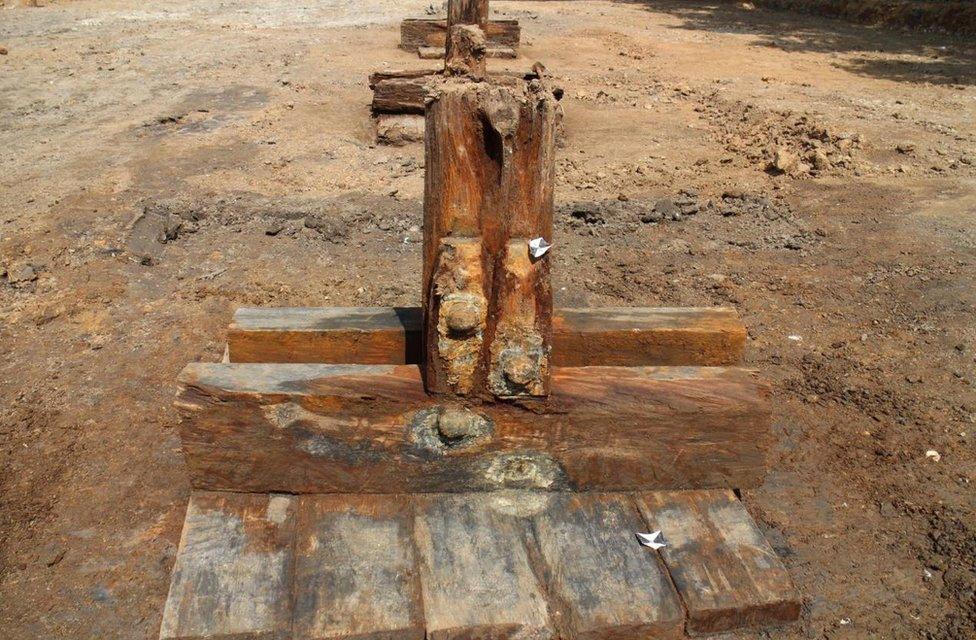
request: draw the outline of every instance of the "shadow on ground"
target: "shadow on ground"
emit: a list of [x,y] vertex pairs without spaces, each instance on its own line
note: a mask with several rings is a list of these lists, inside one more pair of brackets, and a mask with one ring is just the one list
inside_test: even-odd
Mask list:
[[757,44],[792,52],[840,53],[833,65],[859,75],[902,82],[942,84],[976,85],[976,45],[971,38],[942,34],[911,32],[889,28],[850,24],[841,20],[762,8],[746,9],[742,3],[659,0],[614,0],[621,3],[644,5],[650,10],[667,13],[683,20],[677,28],[700,31],[751,34],[760,38]]

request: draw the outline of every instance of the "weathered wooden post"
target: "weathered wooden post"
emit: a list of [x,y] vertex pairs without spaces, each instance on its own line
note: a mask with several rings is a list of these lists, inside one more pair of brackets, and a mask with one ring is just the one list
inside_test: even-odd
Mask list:
[[[477,81],[476,70],[473,77],[448,78],[433,87],[426,117],[426,171],[424,215],[424,296],[425,378],[428,392],[503,398],[546,396],[549,390],[552,325],[552,297],[548,254],[533,256],[528,243],[534,239],[553,240],[554,135],[558,112],[557,102],[543,80],[510,79],[503,83]],[[478,67],[477,57],[467,45],[453,48],[446,62],[446,70]],[[451,41],[476,41],[480,27],[454,26]]]

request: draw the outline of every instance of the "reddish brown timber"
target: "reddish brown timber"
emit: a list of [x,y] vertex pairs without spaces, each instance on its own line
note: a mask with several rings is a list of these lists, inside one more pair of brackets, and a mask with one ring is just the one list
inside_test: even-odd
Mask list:
[[642,493],[638,502],[650,530],[662,530],[667,544],[660,551],[688,612],[688,627],[690,631],[704,633],[720,632],[742,627],[775,625],[798,620],[800,601],[786,569],[742,505],[731,491],[683,491]]
[[555,637],[543,592],[532,569],[524,543],[524,523],[517,518],[508,499],[493,494],[462,495],[417,496],[415,536],[420,562],[427,635],[430,640],[501,640],[518,639],[545,640]]
[[557,368],[553,371],[551,397],[543,401],[464,406],[454,402],[440,403],[426,394],[417,366],[193,363],[180,374],[177,406],[180,410],[183,448],[194,487],[243,491],[390,493],[456,492],[516,488],[555,490],[610,490],[747,487],[761,484],[765,471],[765,452],[770,434],[769,387],[752,372],[739,369],[682,367],[613,367]]
[[[406,19],[401,24],[401,39],[400,48],[414,53],[420,47],[445,47],[447,35],[447,19]],[[498,47],[517,48],[519,45],[521,30],[517,20],[490,20],[483,26],[490,47]]]
[[290,637],[291,622],[290,593],[296,498],[263,494],[233,494],[202,492],[191,495],[161,626],[160,639],[165,640],[212,638],[232,638],[241,640]]
[[[559,112],[555,96],[542,81],[505,83],[448,80],[439,82],[426,111],[423,284],[425,384],[429,393],[484,397],[539,397],[547,395],[552,331],[552,300],[548,255],[530,258],[528,241],[539,237],[552,240],[555,129]],[[459,48],[460,61],[453,61],[465,69],[476,64]],[[454,34],[477,27],[454,27]],[[466,371],[461,378],[455,374],[460,368]]]
[[423,640],[425,632],[419,576],[413,538],[413,503],[407,496],[332,495],[328,496],[303,496],[300,500],[295,548],[294,609],[293,637],[305,640],[394,640]]
[[559,493],[533,498],[529,496],[518,500],[522,510],[530,509],[534,501],[542,507],[531,516],[532,527],[539,550],[550,597],[561,614],[558,618],[563,637],[581,640],[643,640],[647,638],[683,638],[684,612],[678,597],[657,554],[639,545],[634,533],[644,531],[644,524],[631,495],[590,493]]
[[[729,308],[602,308],[598,309],[555,309],[553,320],[553,365],[565,367],[592,366],[727,366],[741,363],[746,337],[745,327],[734,310]],[[241,363],[418,364],[421,356],[422,310],[418,307],[390,308],[242,308],[237,311],[228,332],[229,361]]]

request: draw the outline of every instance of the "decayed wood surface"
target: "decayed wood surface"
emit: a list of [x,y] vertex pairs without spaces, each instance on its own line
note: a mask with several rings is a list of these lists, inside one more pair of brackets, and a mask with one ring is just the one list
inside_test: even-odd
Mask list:
[[[442,76],[443,69],[421,69],[419,70],[399,70],[375,72],[369,76],[369,85],[373,92],[372,110],[374,114],[394,114],[401,113],[424,114],[431,90],[432,83]],[[539,77],[535,71],[495,71],[487,74],[493,83],[509,85]],[[508,57],[503,50],[489,46],[486,57]]]
[[689,629],[696,632],[716,632],[749,626],[768,626],[797,620],[800,612],[800,601],[786,569],[744,508],[731,491],[691,491],[663,493],[645,493],[640,496],[639,505],[651,529],[663,530],[667,543],[661,553],[687,609]]
[[489,4],[488,0],[448,0],[447,7],[447,22],[449,26],[466,25],[475,25],[479,27],[483,27],[488,23],[489,9]]
[[531,517],[551,599],[560,613],[562,636],[583,639],[643,640],[647,638],[683,638],[684,611],[657,554],[637,543],[635,533],[643,531],[645,526],[631,496],[627,494],[557,493],[545,499],[545,506]]
[[[227,494],[197,491],[191,496],[160,636],[168,640],[235,639],[356,640],[506,638],[578,640],[681,637],[682,620],[695,633],[795,620],[798,610],[796,595],[752,520],[729,491],[577,494],[507,491],[494,493],[408,496]],[[634,534],[660,526],[668,545],[658,552],[639,546]],[[679,592],[664,575],[659,554],[663,555]]]
[[543,640],[554,637],[544,596],[531,566],[523,540],[523,524],[511,513],[499,508],[494,495],[444,495],[417,497],[416,540],[418,549],[428,638],[432,640],[486,640],[518,638]]
[[[438,84],[426,112],[423,281],[425,380],[429,393],[490,397],[526,397],[546,395],[551,347],[552,299],[547,256],[529,261],[528,241],[536,237],[552,240],[554,161],[554,135],[558,112],[556,99],[540,79],[507,84],[445,80]],[[480,290],[486,306],[483,323],[470,331],[444,332],[444,315],[452,312],[453,300],[475,287]],[[480,265],[476,274],[471,262],[458,260],[456,244],[461,239],[477,239],[481,247]],[[469,354],[456,343],[473,340],[484,346],[478,354],[462,363],[454,361],[455,353]],[[457,383],[452,373],[459,367],[471,367],[471,386]],[[531,307],[526,314],[512,312],[520,306]]]
[[769,387],[753,372],[737,369],[680,367],[612,367],[558,368],[553,371],[551,398],[542,402],[475,405],[469,408],[427,396],[416,366],[193,363],[180,374],[178,400],[183,448],[195,488],[304,493],[325,492],[454,492],[508,488],[596,490],[749,487],[762,483],[770,428]]
[[[517,51],[513,48],[509,47],[492,45],[489,43],[486,49],[486,57],[500,59],[514,59],[518,57]],[[438,47],[424,46],[417,49],[419,59],[431,60],[442,59],[446,56],[445,46]]]
[[[726,366],[741,363],[746,339],[746,329],[735,311],[729,308],[602,308],[598,309],[555,309],[553,316],[553,365],[565,367],[592,366],[661,366],[665,365]],[[419,364],[421,356],[422,309],[418,307],[390,308],[240,308],[228,330],[229,361],[242,363]]]
[[[401,37],[400,48],[414,53],[419,47],[437,47],[443,49],[446,43],[447,35],[447,19],[406,19],[401,24]],[[490,47],[501,47],[513,49],[519,46],[521,31],[518,20],[489,20],[483,26]]]
[[296,498],[263,494],[230,494],[205,492],[192,495],[188,506],[178,555],[174,566],[169,594],[163,615],[160,636],[162,640],[192,638],[232,638],[240,640],[290,637],[291,609],[290,597]]
[[301,498],[295,544],[294,613],[293,635],[304,640],[372,639],[423,640],[425,631],[422,599],[413,538],[413,503],[404,496],[332,495],[328,496],[305,496]]
[[424,114],[428,91],[428,83],[441,70],[423,70],[380,73],[375,73],[370,76],[370,86],[373,91],[371,108],[374,114],[387,113],[405,113]]

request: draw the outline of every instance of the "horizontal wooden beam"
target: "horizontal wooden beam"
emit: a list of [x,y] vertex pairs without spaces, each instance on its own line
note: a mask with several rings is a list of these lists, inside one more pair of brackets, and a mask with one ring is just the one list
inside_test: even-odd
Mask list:
[[[409,51],[415,52],[421,47],[437,47],[444,48],[446,43],[447,27],[447,19],[405,19],[401,24],[401,39],[400,48]],[[518,20],[491,20],[486,24],[485,33],[490,46],[499,47],[518,48],[520,40],[521,30]]]
[[[741,363],[747,332],[735,311],[727,308],[610,308],[606,309],[557,309],[554,313],[553,361],[555,366],[727,366]],[[422,311],[419,307],[389,308],[325,308],[242,308],[237,311],[228,333],[229,360],[238,363],[412,364],[418,364],[421,356]]]
[[[295,496],[194,492],[191,496],[159,637],[169,640],[212,638],[303,640],[518,638],[577,640],[683,638],[685,627],[694,632],[788,623],[798,618],[801,603],[784,567],[744,508],[728,491],[696,492],[549,494],[526,492],[414,495],[317,495]],[[634,533],[661,528],[667,545],[657,552],[639,545]]]
[[520,488],[551,490],[613,490],[753,487],[762,483],[770,434],[769,387],[752,370],[715,367],[603,367],[555,368],[549,399],[486,405],[441,404],[427,395],[417,366],[192,363],[180,374],[177,406],[180,411],[182,444],[194,488],[301,493],[381,493],[454,492]]
[[[485,55],[487,58],[506,59],[514,59],[518,57],[517,51],[513,47],[499,46],[490,46],[486,50]],[[426,46],[417,48],[418,58],[428,60],[444,59],[447,50],[443,47],[437,47]]]
[[[429,92],[429,85],[431,81],[443,75],[443,69],[411,69],[373,72],[369,77],[369,86],[373,92],[371,109],[374,114],[394,114],[403,113],[424,114]],[[526,71],[497,71],[488,73],[488,78],[493,84],[510,85],[538,77],[536,69]],[[495,48],[496,57],[505,57],[506,53],[501,49]]]

